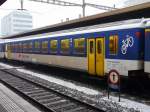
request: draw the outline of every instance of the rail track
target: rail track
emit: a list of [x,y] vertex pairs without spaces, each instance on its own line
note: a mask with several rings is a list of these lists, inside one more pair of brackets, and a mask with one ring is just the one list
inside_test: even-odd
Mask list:
[[103,110],[93,105],[88,102],[82,101],[75,98],[67,95],[62,92],[59,91],[59,87],[56,87],[52,86],[52,88],[47,87],[43,85],[37,81],[31,79],[33,78],[26,77],[17,73],[15,70],[9,69],[1,69],[0,72],[0,81],[6,85],[22,95],[26,98],[33,102],[39,107],[45,111],[58,112],[104,112]]

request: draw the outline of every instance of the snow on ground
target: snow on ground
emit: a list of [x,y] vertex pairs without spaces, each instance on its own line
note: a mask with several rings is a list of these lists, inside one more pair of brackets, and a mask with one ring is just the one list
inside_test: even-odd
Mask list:
[[[19,71],[23,73],[29,74],[35,76],[39,77],[48,81],[59,84],[60,85],[73,89],[80,91],[86,94],[93,95],[103,94],[101,92],[91,89],[84,87],[79,86],[74,84],[70,82],[67,82],[61,79],[55,78],[51,76],[46,76],[48,75],[36,73],[25,69],[22,69],[18,68],[20,69],[15,68]],[[116,103],[121,106],[124,107],[129,108],[133,108],[133,109],[138,111],[141,112],[150,112],[150,106],[140,103],[130,100],[122,98],[121,97],[121,102],[118,102],[118,97],[115,97],[110,95],[110,99],[109,99],[106,97],[100,98],[100,100],[103,100],[109,103]],[[11,66],[7,64],[1,63],[0,62],[0,66],[2,66],[6,68],[14,68],[14,66]]]
[[102,99],[111,103],[112,102],[118,103],[116,104],[123,106],[121,107],[134,108],[134,110],[136,110],[140,112],[150,112],[150,106],[145,104],[140,103],[133,101],[127,99],[121,98],[121,100],[119,103],[118,100],[119,98],[118,97],[110,96],[109,100],[108,97],[103,97]]
[[[56,83],[63,86],[73,89],[77,90],[86,94],[93,95],[97,95],[101,93],[97,91],[89,88],[79,86],[74,84],[70,82],[65,81],[61,79],[55,78],[51,76],[46,76],[48,75],[36,73],[25,69],[16,69],[19,71],[23,73],[29,74],[34,76],[39,77],[43,79],[51,82]],[[10,68],[10,69],[15,67],[2,63],[0,63],[0,66],[7,67],[5,68]]]
[[10,69],[15,67],[12,66],[7,64],[1,63],[0,62],[0,66],[1,66],[5,68],[9,68]]
[[55,78],[51,76],[49,76],[42,74],[37,73],[24,69],[17,69],[18,71],[28,74],[39,77],[48,81],[59,84],[60,85],[73,89],[86,93],[86,94],[95,95],[99,94],[99,92],[95,90],[84,87],[79,86],[74,84],[70,82],[67,82],[61,79]]

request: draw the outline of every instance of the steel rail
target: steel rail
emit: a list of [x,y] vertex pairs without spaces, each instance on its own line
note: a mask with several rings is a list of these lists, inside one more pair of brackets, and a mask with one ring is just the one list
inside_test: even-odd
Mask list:
[[[94,112],[105,112],[102,109],[98,108],[95,106],[83,101],[81,101],[77,99],[70,96],[68,96],[54,89],[58,89],[56,88],[51,89],[44,86],[38,83],[38,81],[34,81],[30,79],[27,78],[29,77],[24,77],[22,74],[22,76],[17,74],[17,73],[12,71],[12,68],[10,71],[7,69],[4,69],[0,70],[4,74],[0,75],[0,80],[5,84],[11,88],[15,89],[17,91],[22,94],[26,97],[33,101],[33,102],[38,104],[40,107],[44,106],[43,108],[52,112],[57,112],[57,108],[55,107],[56,109],[53,109],[54,107],[52,109],[46,105],[40,102],[47,102],[48,100],[48,99],[45,99],[45,100],[41,98],[41,100],[36,100],[36,99],[40,99],[40,97],[46,98],[44,96],[44,95],[39,96],[39,98],[38,97],[38,95],[42,94],[42,92],[49,96],[50,97],[48,93],[51,92],[54,94],[56,94],[56,100],[57,98],[59,99],[60,98],[60,102],[62,101],[62,103],[66,103],[66,106],[69,106],[69,102],[70,102],[70,105],[74,107],[72,111],[78,109],[84,112],[84,111],[89,112],[87,111]],[[34,90],[34,88],[29,88],[32,87],[32,86],[40,89],[37,90]],[[65,105],[61,105],[62,107],[66,108]],[[68,103],[63,100],[61,99],[65,99]],[[53,104],[53,102],[52,103],[48,102],[49,104]],[[64,97],[62,98],[61,98],[59,97],[62,96]],[[55,102],[58,103],[59,105],[59,101],[58,99],[58,102]],[[25,92],[23,91],[24,89],[25,87]],[[51,99],[48,101],[52,101],[52,99]],[[27,85],[26,87],[23,85]],[[54,99],[55,100],[55,96]],[[55,103],[54,101],[54,105]]]

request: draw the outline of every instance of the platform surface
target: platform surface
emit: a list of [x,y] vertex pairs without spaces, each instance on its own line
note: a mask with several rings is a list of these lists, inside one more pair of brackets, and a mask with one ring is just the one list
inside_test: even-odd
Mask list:
[[0,82],[0,112],[42,112],[28,102],[22,98],[12,91],[2,84]]

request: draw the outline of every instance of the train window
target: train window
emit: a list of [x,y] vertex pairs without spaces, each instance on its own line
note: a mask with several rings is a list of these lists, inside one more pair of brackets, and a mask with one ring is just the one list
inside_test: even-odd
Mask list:
[[102,52],[102,45],[101,40],[98,40],[97,43],[97,50],[98,54],[101,54]]
[[10,50],[12,53],[12,42],[10,45]]
[[1,52],[4,52],[4,44],[1,44]]
[[109,39],[109,53],[112,55],[117,55],[118,51],[118,36],[116,35],[112,35],[114,36],[110,36]]
[[8,47],[11,52],[13,51],[13,44],[11,42],[10,45]]
[[21,52],[20,50],[21,53],[23,51],[23,47],[21,41],[20,43],[20,48]]
[[17,52],[20,52],[20,46],[18,42],[17,45]]
[[13,44],[12,42],[12,52],[15,52],[14,42]]
[[18,46],[15,42],[15,52],[18,52]]
[[90,41],[90,54],[93,54],[94,52],[94,42],[92,41]]
[[8,51],[10,51],[11,50],[10,45],[9,43],[8,45]]
[[35,49],[39,49],[40,47],[40,42],[39,41],[35,41],[34,43],[34,47]]
[[32,52],[32,42],[29,42],[28,45],[28,52]]
[[0,46],[0,51],[3,52],[4,52],[4,45],[2,43]]
[[21,44],[17,43],[17,52],[20,52],[20,45]]
[[22,43],[20,42],[18,46],[19,52],[22,52]]
[[0,52],[2,52],[2,45],[0,45]]
[[16,44],[14,42],[13,45],[14,52],[16,52]]
[[57,40],[50,40],[50,52],[52,53],[56,53],[57,52],[58,42]]
[[74,53],[77,54],[84,54],[85,52],[84,53],[85,49],[85,38],[77,38],[79,39],[74,39]]
[[12,45],[13,52],[15,52],[15,44],[13,42]]
[[34,52],[40,52],[40,41],[36,40],[35,42],[34,40]]
[[23,43],[23,52],[26,52],[27,48],[27,43],[25,43],[27,42]]
[[15,52],[19,51],[18,50],[16,42],[15,44],[14,42],[15,46]]
[[15,42],[15,51],[17,54],[18,50],[18,46]]
[[3,45],[0,45],[0,51],[3,52]]
[[2,52],[2,45],[0,45],[0,52]]
[[18,45],[19,44],[15,43],[15,51],[17,54],[18,50]]
[[48,41],[46,40],[47,41],[42,41],[42,51],[43,53],[47,53],[48,51]]
[[48,47],[48,41],[43,41],[42,44],[42,49],[47,49]]
[[69,53],[70,44],[70,40],[68,39],[64,39],[62,40],[61,41],[61,53]]

